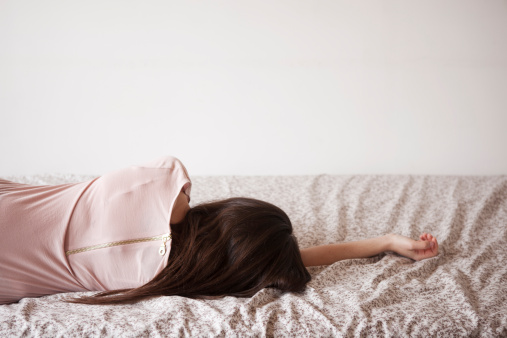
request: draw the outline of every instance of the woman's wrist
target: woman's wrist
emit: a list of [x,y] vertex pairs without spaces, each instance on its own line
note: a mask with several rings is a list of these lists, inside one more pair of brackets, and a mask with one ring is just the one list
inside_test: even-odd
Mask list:
[[383,235],[384,239],[385,247],[384,246],[384,251],[395,251],[394,248],[394,235],[392,234],[388,234],[384,236]]

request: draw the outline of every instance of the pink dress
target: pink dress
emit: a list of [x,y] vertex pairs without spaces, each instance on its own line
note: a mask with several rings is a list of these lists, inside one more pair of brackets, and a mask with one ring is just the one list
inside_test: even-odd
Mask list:
[[150,281],[167,265],[171,244],[170,217],[175,200],[182,190],[189,198],[191,185],[187,170],[177,158],[167,156],[142,166],[135,166],[112,172],[87,182],[49,186],[34,186],[16,183],[0,179],[0,304],[14,302],[24,297],[35,297],[62,292],[83,291],[98,291],[138,287]]

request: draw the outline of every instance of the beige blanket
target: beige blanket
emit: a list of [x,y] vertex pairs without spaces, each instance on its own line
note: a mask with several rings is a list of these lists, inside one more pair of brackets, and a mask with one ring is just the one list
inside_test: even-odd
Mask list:
[[[507,176],[474,177],[434,176],[321,176],[240,177],[193,177],[192,204],[208,200],[237,196],[247,196],[266,200],[280,206],[291,218],[301,247],[373,237],[393,232],[416,238],[422,232],[430,232],[439,239],[440,255],[418,263],[390,252],[370,258],[337,262],[330,266],[310,269],[313,278],[304,294],[283,294],[273,289],[264,289],[251,298],[228,297],[217,300],[193,300],[180,297],[162,297],[124,306],[95,306],[68,304],[61,301],[63,294],[34,299],[24,299],[15,304],[0,306],[0,336],[122,336],[127,337],[150,336],[342,336],[473,336],[494,337],[507,336]],[[33,184],[52,184],[90,179],[88,176],[48,175],[44,176],[7,178]]]

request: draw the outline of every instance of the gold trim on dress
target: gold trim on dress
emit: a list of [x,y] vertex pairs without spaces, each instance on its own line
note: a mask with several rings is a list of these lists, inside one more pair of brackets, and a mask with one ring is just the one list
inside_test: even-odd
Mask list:
[[66,256],[79,253],[100,249],[105,248],[123,245],[144,242],[154,241],[159,240],[163,241],[159,249],[159,254],[163,256],[166,252],[166,242],[171,239],[172,239],[172,235],[167,233],[168,234],[158,235],[160,236],[142,238],[138,239],[118,241],[90,246],[82,248],[71,250],[66,251]]

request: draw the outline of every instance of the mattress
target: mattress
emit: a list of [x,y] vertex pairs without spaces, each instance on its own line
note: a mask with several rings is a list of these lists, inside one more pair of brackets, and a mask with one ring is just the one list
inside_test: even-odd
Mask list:
[[[317,176],[193,176],[192,205],[206,201],[238,196],[263,199],[284,209],[291,218],[300,247],[364,239],[394,233],[416,238],[424,231],[437,236],[440,246],[439,256],[417,262],[388,251],[370,258],[340,261],[328,266],[309,268],[312,278],[303,294],[283,293],[275,289],[263,289],[250,298],[225,297],[220,299],[195,300],[177,296],[158,297],[129,305],[95,305],[69,304],[62,301],[68,294],[22,299],[17,303],[0,306],[0,336],[67,336],[71,335],[136,337],[143,336],[280,336],[470,336],[493,337],[507,336],[507,176],[407,176],[321,175]],[[30,184],[55,184],[88,180],[91,176],[69,175],[12,176],[7,179]]]

